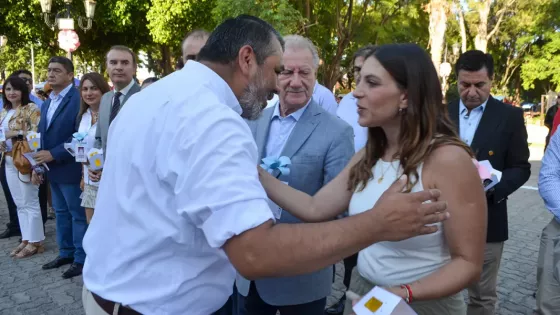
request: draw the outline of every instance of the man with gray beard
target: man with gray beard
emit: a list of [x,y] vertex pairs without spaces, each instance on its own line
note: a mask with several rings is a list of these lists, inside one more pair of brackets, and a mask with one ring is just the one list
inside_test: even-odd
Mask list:
[[[245,15],[225,21],[215,29],[198,55],[198,62],[189,60],[184,68],[152,84],[150,88],[132,96],[113,122],[109,131],[108,151],[112,152],[105,163],[96,203],[96,212],[83,242],[87,256],[83,272],[84,278],[83,303],[87,315],[126,314],[213,314],[221,308],[232,292],[236,270],[247,279],[304,274],[323,269],[375,242],[399,240],[422,234],[433,233],[437,228],[426,225],[445,220],[448,216],[445,202],[436,201],[440,193],[436,190],[407,194],[401,193],[405,182],[400,179],[376,204],[373,211],[331,222],[308,224],[275,224],[275,217],[267,202],[267,196],[258,179],[257,164],[257,149],[249,128],[241,117],[256,119],[266,102],[266,97],[277,89],[277,74],[282,72],[283,39],[269,24],[257,18]],[[423,204],[427,199],[435,202]]]

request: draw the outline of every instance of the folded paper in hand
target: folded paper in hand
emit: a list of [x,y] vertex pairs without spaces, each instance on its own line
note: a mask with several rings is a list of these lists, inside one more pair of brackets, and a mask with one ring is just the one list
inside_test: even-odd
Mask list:
[[379,287],[376,286],[369,292],[359,300],[359,302],[352,308],[356,315],[417,315],[417,313],[400,297]]
[[[34,156],[38,153],[34,152],[27,152],[29,153],[24,153],[23,155],[30,163],[32,167],[32,169],[34,169],[39,165],[34,158]],[[46,167],[44,168],[48,171],[50,170],[46,164],[47,163],[42,163],[41,166]]]
[[488,160],[481,161],[477,161],[473,159],[473,161],[478,170],[480,176],[483,182],[484,190],[487,191],[495,186],[500,181],[502,176],[502,172],[494,169],[491,164]]

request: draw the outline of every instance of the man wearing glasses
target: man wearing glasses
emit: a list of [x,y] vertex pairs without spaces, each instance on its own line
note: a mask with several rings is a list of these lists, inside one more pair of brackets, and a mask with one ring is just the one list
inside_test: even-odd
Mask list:
[[182,46],[182,53],[184,64],[186,64],[188,60],[195,60],[201,48],[205,45],[207,40],[209,36],[208,32],[204,30],[194,30],[188,34],[183,41]]

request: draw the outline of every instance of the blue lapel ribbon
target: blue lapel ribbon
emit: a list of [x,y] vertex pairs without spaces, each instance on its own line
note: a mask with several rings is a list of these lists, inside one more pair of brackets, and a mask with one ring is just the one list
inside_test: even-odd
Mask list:
[[280,173],[276,176],[277,178],[281,175],[285,175],[285,176],[290,174],[290,170],[289,167],[291,164],[291,159],[285,156],[282,156],[278,158],[276,157],[266,157],[262,159],[263,164],[259,165],[270,173],[277,171]]

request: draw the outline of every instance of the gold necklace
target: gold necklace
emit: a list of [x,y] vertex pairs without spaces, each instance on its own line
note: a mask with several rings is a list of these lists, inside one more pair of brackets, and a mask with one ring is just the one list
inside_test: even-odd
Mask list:
[[[384,171],[382,167],[382,169],[383,171],[379,179],[378,178],[378,183],[380,183],[384,180],[384,176],[385,174],[389,169],[389,168],[393,167],[392,163],[388,161],[389,165]],[[382,161],[381,158],[380,161]],[[381,164],[380,164],[381,166],[383,165]]]

